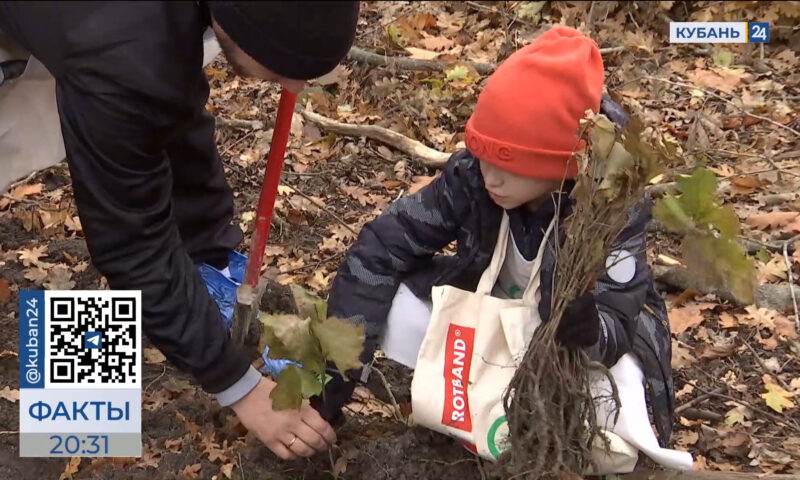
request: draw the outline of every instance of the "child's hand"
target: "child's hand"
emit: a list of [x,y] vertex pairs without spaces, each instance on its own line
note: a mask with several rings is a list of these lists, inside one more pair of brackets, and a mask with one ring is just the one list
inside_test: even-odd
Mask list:
[[310,404],[320,415],[325,420],[334,427],[341,425],[344,421],[344,417],[342,411],[343,406],[350,401],[356,385],[355,381],[346,380],[336,371],[329,369],[327,374],[332,377],[326,384],[324,388],[325,391],[324,400],[322,395],[315,396],[310,399]]
[[556,340],[569,349],[587,348],[595,344],[599,340],[600,324],[599,315],[596,306],[594,296],[589,291],[583,295],[570,302],[565,311],[562,319],[556,331]]

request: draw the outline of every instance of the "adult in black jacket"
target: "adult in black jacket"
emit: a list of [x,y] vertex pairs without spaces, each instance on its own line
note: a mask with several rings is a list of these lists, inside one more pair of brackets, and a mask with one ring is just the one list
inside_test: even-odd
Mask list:
[[142,290],[144,332],[174,365],[192,374],[206,391],[215,394],[222,405],[231,405],[243,423],[281,457],[290,458],[324,449],[336,439],[332,428],[307,404],[301,411],[274,412],[268,394],[274,384],[253,369],[244,353],[229,340],[216,307],[195,267],[202,262],[224,269],[229,254],[242,240],[242,232],[232,224],[233,202],[214,140],[214,118],[204,109],[210,92],[202,67],[204,30],[212,26],[228,59],[240,74],[277,82],[294,92],[301,91],[306,80],[328,73],[345,56],[353,40],[358,14],[358,2],[0,2],[0,29],[38,58],[56,79],[56,97],[75,199],[93,263],[113,289]]

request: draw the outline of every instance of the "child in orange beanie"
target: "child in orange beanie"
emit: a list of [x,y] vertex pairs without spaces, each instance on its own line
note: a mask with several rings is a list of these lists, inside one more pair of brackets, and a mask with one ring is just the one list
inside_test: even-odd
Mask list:
[[[577,165],[572,153],[578,146],[579,123],[587,109],[605,113],[619,124],[619,106],[602,97],[604,73],[601,55],[595,42],[571,28],[556,26],[505,60],[490,77],[465,128],[466,148],[453,154],[441,175],[418,193],[396,201],[383,214],[365,226],[343,262],[334,281],[329,302],[329,313],[344,318],[363,316],[368,340],[361,360],[370,362],[375,349],[381,347],[387,356],[413,368],[432,319],[431,288],[444,285],[474,292],[498,251],[504,258],[491,288],[491,296],[503,299],[521,299],[536,277],[536,292],[530,298],[542,321],[549,319],[553,272],[556,267],[552,246],[557,237],[556,211],[566,214]],[[635,212],[613,250],[614,260],[592,291],[572,302],[560,325],[556,339],[569,349],[584,349],[594,358],[611,367],[627,352],[636,355],[650,389],[648,398],[662,445],[667,442],[671,432],[673,400],[670,366],[670,341],[663,301],[655,290],[645,255],[645,230],[650,210],[645,207]],[[443,255],[443,248],[456,241],[456,255]]]

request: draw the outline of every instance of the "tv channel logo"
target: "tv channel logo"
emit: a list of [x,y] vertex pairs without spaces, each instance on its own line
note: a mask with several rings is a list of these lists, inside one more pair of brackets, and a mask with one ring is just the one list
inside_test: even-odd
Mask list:
[[766,22],[670,22],[670,43],[768,43],[770,39],[770,24]]

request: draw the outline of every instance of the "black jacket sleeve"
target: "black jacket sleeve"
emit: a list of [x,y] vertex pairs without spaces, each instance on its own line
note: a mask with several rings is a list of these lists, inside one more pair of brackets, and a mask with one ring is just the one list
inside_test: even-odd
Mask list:
[[395,294],[404,276],[427,264],[433,256],[454,240],[462,219],[468,213],[463,211],[469,203],[464,197],[469,193],[458,167],[469,156],[465,150],[453,154],[441,175],[430,184],[415,194],[402,198],[394,203],[376,219],[364,226],[357,241],[348,253],[334,280],[329,301],[329,311],[333,315],[345,318],[363,315],[366,325],[366,338],[362,361],[370,362],[378,339],[385,327],[386,320]]

